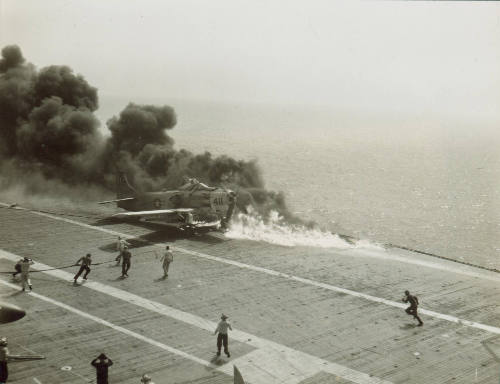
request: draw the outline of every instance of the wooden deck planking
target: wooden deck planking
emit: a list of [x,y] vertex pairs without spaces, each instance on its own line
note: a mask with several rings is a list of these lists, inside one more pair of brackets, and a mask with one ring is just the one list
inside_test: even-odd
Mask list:
[[[394,381],[406,375],[416,383],[416,375],[425,375],[432,368],[435,377],[426,378],[430,384],[438,378],[467,383],[477,364],[487,364],[480,367],[482,382],[491,382],[496,375],[496,370],[487,353],[481,350],[479,341],[490,336],[485,332],[468,329],[446,322],[423,318],[427,325],[422,329],[404,329],[405,324],[414,322],[402,310],[335,293],[270,276],[177,253],[170,278],[165,287],[149,283],[158,269],[147,246],[133,251],[134,256],[130,279],[123,281],[114,280],[109,275],[119,273],[119,269],[104,267],[92,271],[91,277],[189,312],[215,320],[218,313],[228,310],[235,325],[248,331],[320,357],[326,356],[333,361]],[[499,287],[472,278],[431,271],[422,276],[421,268],[400,266],[405,273],[396,272],[385,262],[340,256],[329,250],[306,251],[313,254],[302,255],[302,250],[284,249],[267,245],[230,242],[207,246],[198,241],[192,242],[183,240],[175,243],[184,247],[317,280],[329,279],[327,282],[380,295],[397,292],[397,300],[401,295],[399,288],[411,281],[419,283],[419,297],[424,298],[424,305],[439,305],[438,309],[454,315],[467,314],[469,320],[491,319],[490,325],[499,325],[494,299]],[[112,254],[98,249],[114,241],[114,236],[80,228],[73,230],[70,225],[54,222],[48,235],[36,227],[52,222],[42,217],[37,224],[29,220],[34,233],[29,237],[39,244],[38,258],[51,265],[61,264],[62,255],[81,255],[91,248],[95,257],[108,257]],[[26,234],[16,233],[6,234],[0,229],[0,248],[21,254],[34,251],[26,242]],[[37,285],[46,289],[48,295],[60,295],[61,283],[45,286],[38,280]],[[18,227],[27,221],[24,214],[8,216],[11,224]],[[447,332],[450,336],[437,345],[442,353],[431,353],[436,346],[435,341]],[[141,315],[135,313],[127,324],[141,324]],[[420,359],[416,359],[412,354],[412,345],[422,350]],[[465,376],[452,379],[450,369],[457,369]],[[115,303],[118,319],[125,305]],[[474,298],[479,296],[487,304],[475,305]],[[440,293],[443,283],[454,288]],[[360,271],[368,264],[370,273]],[[152,316],[153,328],[159,317]],[[92,302],[93,308],[99,308],[99,303]],[[431,293],[428,298],[420,290]],[[394,371],[393,365],[398,365],[399,370]],[[68,337],[76,337],[69,331]],[[131,234],[138,229],[130,228]],[[456,345],[464,346],[458,351]],[[121,225],[123,231],[129,227]],[[81,298],[76,303],[82,305]]]

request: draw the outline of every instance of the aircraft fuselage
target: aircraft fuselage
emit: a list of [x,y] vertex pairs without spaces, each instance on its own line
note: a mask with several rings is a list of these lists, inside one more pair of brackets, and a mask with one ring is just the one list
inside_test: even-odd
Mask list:
[[133,200],[118,201],[117,206],[128,211],[146,211],[166,209],[189,208],[194,208],[194,215],[205,216],[212,214],[221,217],[225,217],[230,204],[228,191],[218,188],[212,191],[182,191],[178,190],[158,192],[150,192],[138,193]]

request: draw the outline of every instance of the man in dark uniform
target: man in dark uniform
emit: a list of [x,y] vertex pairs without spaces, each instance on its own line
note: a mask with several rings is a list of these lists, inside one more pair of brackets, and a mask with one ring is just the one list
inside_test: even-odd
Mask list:
[[7,383],[8,375],[8,367],[7,363],[8,363],[9,352],[7,346],[8,345],[6,337],[2,337],[1,339],[0,337],[0,383]]
[[101,353],[98,357],[93,360],[92,359],[91,365],[95,367],[96,369],[97,380],[96,383],[99,384],[108,384],[108,367],[112,366],[113,364],[112,360],[107,357],[104,353]]
[[128,246],[125,245],[122,254],[122,261],[123,259],[122,268],[122,277],[128,277],[128,275],[127,273],[131,265],[131,258],[132,256],[129,250],[128,251]]
[[21,274],[21,265],[22,259],[18,261],[15,265],[15,271],[17,272],[12,273],[13,278],[15,279],[15,278],[17,274]]
[[405,296],[402,300],[406,303],[410,303],[410,307],[409,307],[405,310],[408,315],[413,315],[414,318],[418,320],[419,323],[418,326],[422,326],[423,322],[418,315],[417,311],[419,303],[417,297],[410,294],[410,293],[407,289],[405,292]]
[[84,257],[80,258],[75,264],[76,265],[80,265],[80,268],[78,272],[75,276],[74,278],[74,282],[76,285],[78,277],[85,271],[85,273],[83,277],[84,280],[87,280],[87,276],[90,272],[91,271],[90,266],[92,261],[91,260],[91,254],[89,253]]

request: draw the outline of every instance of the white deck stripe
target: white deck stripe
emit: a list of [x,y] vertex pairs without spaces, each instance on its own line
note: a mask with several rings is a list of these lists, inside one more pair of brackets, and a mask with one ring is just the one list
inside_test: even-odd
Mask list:
[[[451,265],[452,261],[442,263],[409,258],[387,253],[385,250],[382,251],[354,248],[341,251],[349,251],[350,256],[354,255],[406,263],[444,271],[492,281],[500,282],[500,276],[496,273],[488,271],[479,271],[474,266],[462,265],[457,266]],[[23,208],[13,208],[22,210],[42,216],[92,229],[118,236],[122,236],[128,238],[135,238],[135,236],[121,233],[116,231],[98,227],[46,213],[31,210]],[[177,247],[176,249],[182,252],[188,252],[187,250]],[[8,204],[0,202],[0,206],[8,207]],[[219,258],[219,261],[224,260]]]
[[[214,261],[271,275],[301,282],[301,283],[318,287],[332,291],[345,294],[398,308],[407,308],[405,304],[365,294],[359,292],[304,278],[284,273],[261,267],[255,266],[194,251],[175,246],[171,246],[172,249],[186,254]],[[462,325],[487,331],[496,334],[500,334],[500,328],[467,320],[433,311],[424,309],[419,309],[419,313],[439,319]],[[80,226],[91,229],[130,239],[136,238],[136,236],[122,233],[112,230],[91,225],[41,212],[29,211],[31,213]],[[457,268],[449,268],[442,265],[443,270],[484,278],[492,277],[487,275],[476,276],[476,271],[472,274]],[[435,268],[429,265],[424,266]],[[433,265],[438,263],[429,263]],[[6,204],[0,203],[1,206]]]
[[[208,367],[216,369],[220,368],[220,367],[202,359],[156,341],[105,320],[93,315],[91,315],[78,309],[38,293],[31,291],[28,294],[39,299],[59,307],[83,317],[120,332],[160,348],[164,350]],[[17,290],[21,289],[19,286],[0,279],[0,284],[4,285]]]
[[[408,264],[416,265],[428,268],[440,270],[496,282],[500,282],[500,274],[490,271],[481,271],[474,267],[463,264],[455,265],[450,261],[441,262],[421,260],[417,258],[408,258],[388,253],[385,249],[381,251],[375,250],[371,250],[356,248],[351,249],[343,249],[342,255],[348,250],[350,256],[358,256],[375,258],[385,260],[395,261]],[[94,226],[73,220],[42,212],[34,211],[24,208],[13,208],[26,211],[35,214],[57,220],[81,226],[87,228],[111,234],[116,236],[120,236],[128,238],[135,238],[135,236],[125,234],[112,230]],[[189,251],[176,246],[177,251],[188,253]],[[0,206],[8,207],[8,204],[0,202]],[[218,261],[225,262],[226,259],[218,258]]]
[[[490,281],[500,282],[500,275],[496,273],[487,271],[479,271],[473,267],[465,265],[455,266],[450,264],[453,262],[442,263],[409,258],[387,253],[384,249],[383,251],[360,249],[355,249],[348,250],[350,256],[355,255],[393,261],[420,266],[428,268],[435,269]],[[69,219],[64,218],[50,214],[34,211],[28,211],[31,213],[61,221],[81,226],[87,228],[111,234],[115,236],[120,236],[131,239],[135,238],[136,236],[122,233],[108,229],[94,226]],[[230,263],[233,261],[230,260],[184,249],[180,247],[170,247],[178,251],[224,263]],[[250,266],[239,262],[239,267],[253,267],[254,270],[258,270],[259,267]],[[269,273],[270,270],[263,268],[262,271]],[[280,272],[275,272],[276,275],[280,275]]]
[[500,282],[500,274],[490,271],[482,271],[475,267],[457,263],[454,266],[450,260],[445,264],[434,261],[419,260],[418,258],[412,259],[388,253],[385,251],[375,251],[364,249],[353,249],[352,253],[362,256],[375,258],[385,260],[395,261],[444,271],[492,281]]
[[[182,250],[182,252],[207,259],[222,262],[242,268],[244,268],[291,280],[299,281],[301,283],[318,287],[332,291],[345,294],[375,302],[399,308],[405,308],[409,305],[377,297],[359,292],[304,278],[284,273],[279,272],[261,267],[254,266],[213,256],[202,254],[198,252],[187,250]],[[443,320],[487,331],[496,334],[500,334],[500,328],[471,321],[425,309],[419,309],[419,313]]]
[[[235,330],[231,334],[231,338],[263,351],[262,356],[266,361],[254,359],[246,365],[253,370],[240,369],[246,381],[256,384],[298,383],[297,378],[304,379],[322,371],[328,372],[343,378],[359,384],[392,384],[389,382],[332,362],[327,361],[316,357],[242,331]],[[215,330],[217,323],[154,301],[150,300],[126,291],[100,283],[90,281],[85,284],[86,288],[94,290],[162,315],[167,316],[185,323],[210,332]],[[262,371],[258,368],[262,365],[275,365],[276,369],[286,361],[290,369],[282,370],[279,377],[266,375],[262,375]],[[50,270],[42,273],[61,279],[72,281],[73,275],[67,272],[59,270]],[[0,257],[15,262],[22,257],[0,249]],[[32,267],[39,270],[53,267],[36,262]],[[218,370],[232,375],[232,368],[222,366]],[[86,317],[93,319],[94,317],[71,307],[73,312],[83,313]],[[157,343],[163,349],[170,348],[172,353],[176,353],[174,349],[163,344]],[[120,327],[120,332],[127,333],[135,337],[132,332]],[[2,283],[18,288],[12,284],[2,281]],[[156,342],[148,338],[150,344]],[[112,323],[105,322],[107,326]]]

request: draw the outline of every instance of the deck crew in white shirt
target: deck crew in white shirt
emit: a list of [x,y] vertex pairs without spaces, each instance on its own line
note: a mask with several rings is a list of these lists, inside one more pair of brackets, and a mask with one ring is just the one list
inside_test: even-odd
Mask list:
[[28,285],[29,289],[32,290],[32,286],[29,274],[30,268],[30,266],[34,264],[34,263],[31,258],[26,257],[21,261],[19,262],[21,271],[22,290],[25,291],[26,285]]
[[232,331],[232,328],[230,324],[226,321],[228,317],[222,313],[221,320],[218,324],[214,334],[218,333],[217,342],[217,356],[220,356],[221,348],[222,345],[224,345],[224,351],[227,356],[230,357],[230,354],[228,348],[228,329]]

